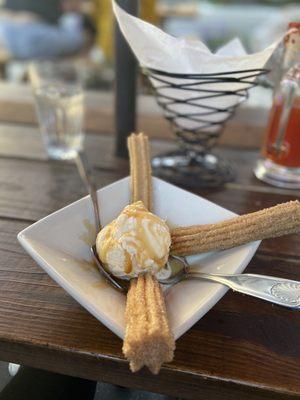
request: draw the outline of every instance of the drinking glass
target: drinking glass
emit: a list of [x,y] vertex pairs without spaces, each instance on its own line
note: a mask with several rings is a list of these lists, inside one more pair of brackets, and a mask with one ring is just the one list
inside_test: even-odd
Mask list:
[[30,65],[29,73],[34,95],[37,115],[45,148],[50,158],[64,160],[75,158],[78,153],[83,147],[84,135],[83,130],[84,108],[84,102],[82,86],[80,82],[80,77],[75,65],[69,62],[47,62],[35,62]]
[[300,85],[300,62],[290,69],[284,76],[279,87],[275,93],[266,134],[264,142],[262,147],[261,156],[256,165],[254,172],[257,178],[272,185],[285,188],[296,189],[300,189]]

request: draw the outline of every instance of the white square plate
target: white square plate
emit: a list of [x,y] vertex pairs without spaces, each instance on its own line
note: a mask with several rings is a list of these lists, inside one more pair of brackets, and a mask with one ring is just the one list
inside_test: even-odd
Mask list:
[[[125,326],[124,318],[125,304],[125,296],[106,284],[92,263],[89,242],[94,241],[94,237],[90,229],[94,221],[90,197],[86,197],[42,219],[19,233],[18,238],[23,247],[44,270],[77,301],[118,336],[123,338]],[[181,226],[212,223],[230,218],[235,215],[231,212],[206,200],[158,179],[153,177],[154,213],[167,221],[170,226]],[[215,305],[218,300],[226,293],[226,288],[219,284],[202,281],[186,281],[171,287],[166,294],[166,301],[170,323],[176,339],[184,333]],[[205,272],[234,273],[239,273],[243,271],[253,256],[260,242],[254,242],[236,248],[216,253],[209,253],[190,257],[189,261],[193,263],[201,262],[200,270]],[[129,178],[127,177],[98,191],[102,224],[105,225],[117,216],[130,200]]]

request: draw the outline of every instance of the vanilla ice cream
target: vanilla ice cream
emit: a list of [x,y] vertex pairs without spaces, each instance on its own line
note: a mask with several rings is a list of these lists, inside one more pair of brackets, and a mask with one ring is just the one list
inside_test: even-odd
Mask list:
[[146,272],[150,272],[155,275],[159,273],[165,265],[168,259],[171,242],[171,238],[169,228],[165,222],[155,215],[149,212],[141,201],[139,201],[126,207],[118,217],[100,231],[97,237],[96,244],[98,254],[101,260],[109,271],[116,276],[125,276],[136,277],[139,273]]

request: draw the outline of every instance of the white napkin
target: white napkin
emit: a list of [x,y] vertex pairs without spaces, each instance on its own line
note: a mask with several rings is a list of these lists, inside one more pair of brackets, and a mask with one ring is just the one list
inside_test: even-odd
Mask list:
[[[113,9],[120,28],[141,66],[171,73],[192,74],[209,74],[263,68],[269,58],[280,41],[275,42],[262,51],[252,54],[247,54],[239,39],[233,39],[213,54],[204,43],[199,40],[176,38],[164,32],[155,26],[129,14],[119,7],[116,2],[112,0]],[[241,97],[234,95],[214,97],[207,99],[197,99],[197,93],[193,90],[182,90],[175,88],[165,88],[159,93],[180,100],[189,100],[193,104],[171,104],[165,112],[165,116],[175,113],[179,114],[194,113],[204,113],[215,107],[225,111],[217,114],[212,111],[211,115],[197,116],[193,119],[178,116],[174,122],[183,129],[203,129],[213,132],[219,129],[219,125],[207,127],[207,123],[220,121],[220,124],[230,116],[231,112],[227,111],[228,107],[234,107],[241,101]],[[252,85],[238,82],[234,83],[223,82],[221,83],[209,83],[199,86],[193,86],[193,89],[212,90],[220,91],[246,89]],[[170,83],[185,83],[183,79],[162,77]],[[157,88],[162,84],[156,79],[152,77],[151,82]],[[241,77],[238,72],[231,77]],[[255,77],[247,80],[254,81]],[[189,83],[198,82],[189,80]]]

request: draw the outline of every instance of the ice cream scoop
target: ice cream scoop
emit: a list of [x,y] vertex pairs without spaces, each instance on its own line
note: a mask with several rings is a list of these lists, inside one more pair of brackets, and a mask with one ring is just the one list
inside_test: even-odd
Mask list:
[[147,210],[142,202],[139,201],[124,208],[124,209],[118,217],[100,231],[97,237],[96,244],[97,252],[101,261],[110,272],[116,276],[122,276],[135,277],[144,272],[150,272],[155,275],[158,275],[168,261],[171,238],[169,229],[166,223],[157,216]]

